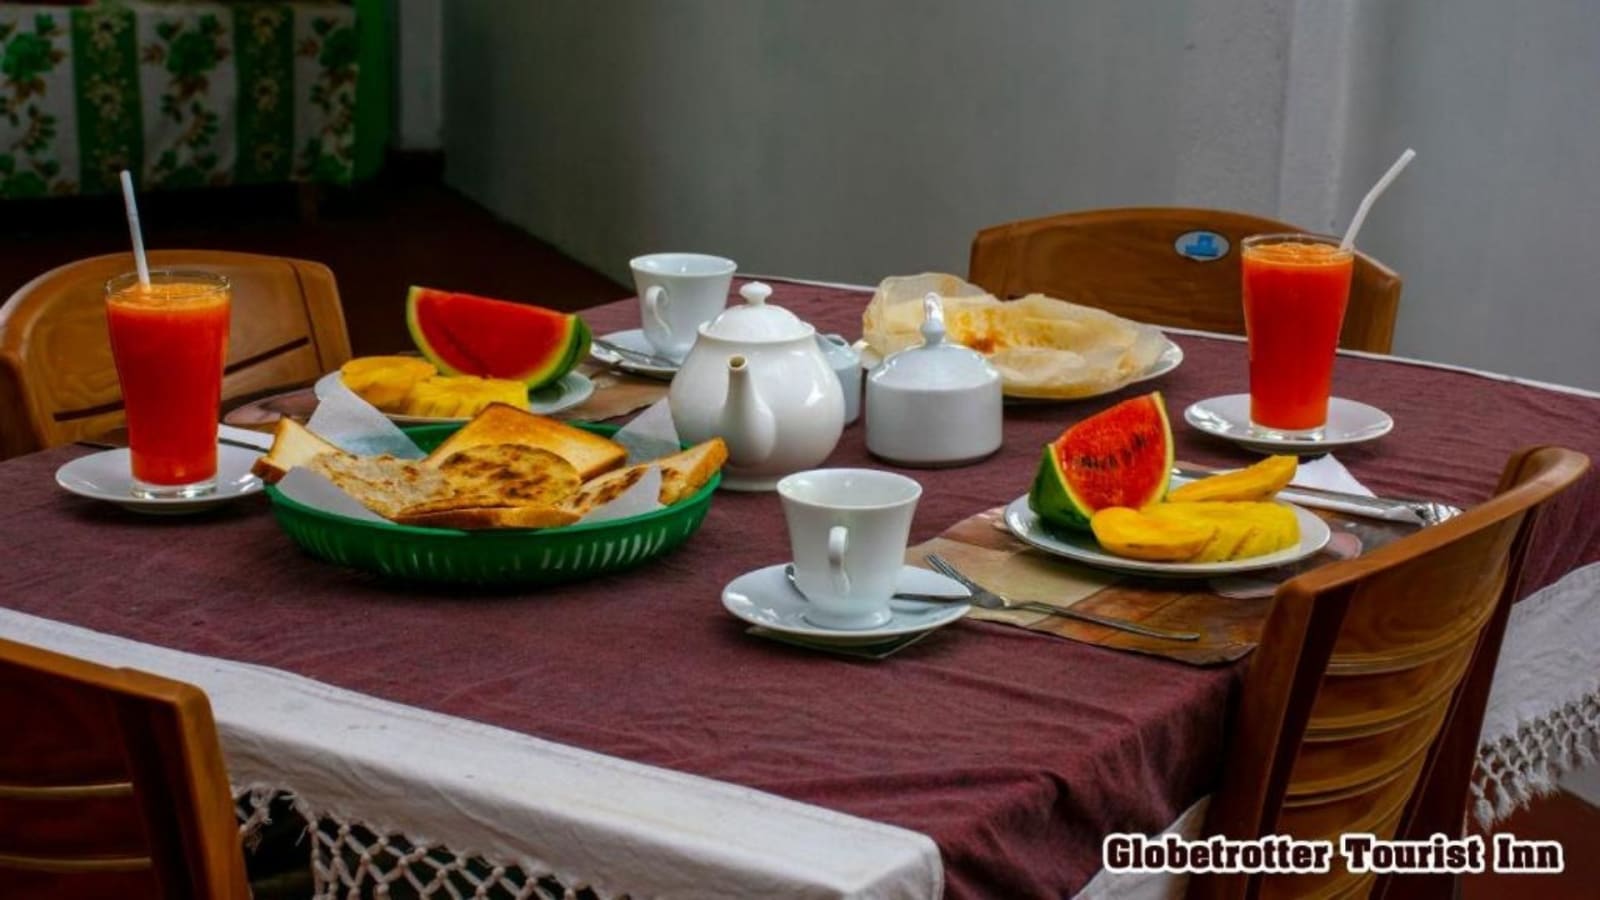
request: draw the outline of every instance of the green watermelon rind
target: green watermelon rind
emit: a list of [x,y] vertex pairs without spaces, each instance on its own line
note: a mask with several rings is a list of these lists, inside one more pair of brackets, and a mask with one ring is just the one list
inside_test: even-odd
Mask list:
[[[1067,429],[1057,440],[1045,445],[1042,451],[1040,464],[1029,494],[1029,506],[1047,527],[1069,531],[1088,531],[1094,508],[1075,494],[1060,462],[1056,447],[1075,428],[1092,421],[1092,417]],[[1153,392],[1145,397],[1154,405],[1161,423],[1165,446],[1160,477],[1151,495],[1137,506],[1142,507],[1161,500],[1166,496],[1175,459],[1175,449],[1169,420],[1160,392]]]
[[[500,377],[525,383],[530,391],[555,382],[574,369],[588,354],[592,338],[591,330],[579,315],[567,314],[566,335],[560,344],[563,349],[559,355],[553,355],[553,361],[541,367],[530,369],[518,374]],[[450,294],[445,292],[413,285],[408,291],[406,306],[407,327],[419,351],[445,375],[480,374],[464,372],[446,361],[443,354],[428,341],[418,317],[419,301],[432,294]]]

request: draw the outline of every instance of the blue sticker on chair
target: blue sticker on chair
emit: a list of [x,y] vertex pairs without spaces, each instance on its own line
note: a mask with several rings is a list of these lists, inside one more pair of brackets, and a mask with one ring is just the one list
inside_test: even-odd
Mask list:
[[1221,234],[1208,231],[1199,230],[1183,233],[1174,242],[1174,249],[1181,256],[1200,262],[1208,262],[1220,259],[1227,255],[1230,247],[1229,241]]

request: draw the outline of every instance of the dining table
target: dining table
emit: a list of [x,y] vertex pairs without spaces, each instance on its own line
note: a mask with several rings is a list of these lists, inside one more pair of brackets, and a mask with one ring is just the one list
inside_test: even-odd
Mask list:
[[[577,583],[523,590],[400,584],[307,556],[277,526],[267,497],[251,497],[201,516],[150,517],[74,496],[55,486],[54,470],[90,449],[65,445],[0,463],[0,636],[189,681],[208,691],[246,824],[258,824],[270,796],[285,797],[313,822],[319,897],[364,885],[409,883],[421,896],[493,896],[552,896],[1055,897],[1110,895],[1100,844],[1111,832],[1157,833],[1172,827],[1217,787],[1227,750],[1230,712],[1249,658],[1202,666],[1121,651],[993,622],[962,620],[883,660],[856,660],[756,638],[722,608],[721,589],[738,575],[788,559],[785,522],[775,493],[718,491],[701,528],[681,549],[633,570]],[[1600,746],[1600,476],[1592,471],[1540,513],[1521,574],[1474,789],[1493,819]],[[1352,475],[1379,496],[1420,497],[1468,508],[1492,495],[1508,456],[1525,445],[1561,444],[1600,460],[1600,394],[1374,354],[1340,353],[1334,393],[1384,408],[1397,423],[1388,436],[1335,453]],[[915,543],[1028,492],[1043,446],[1073,422],[1142,392],[1159,389],[1171,414],[1179,461],[1236,468],[1260,457],[1182,424],[1181,411],[1196,400],[1245,390],[1246,347],[1238,337],[1168,330],[1185,359],[1164,377],[1086,400],[1006,405],[1002,449],[982,462],[958,468],[905,470],[869,456],[861,422],[848,427],[826,464],[900,470],[924,486],[910,538]],[[772,299],[823,331],[858,337],[870,287],[772,279]],[[581,313],[596,336],[638,326],[638,302],[628,298]]]

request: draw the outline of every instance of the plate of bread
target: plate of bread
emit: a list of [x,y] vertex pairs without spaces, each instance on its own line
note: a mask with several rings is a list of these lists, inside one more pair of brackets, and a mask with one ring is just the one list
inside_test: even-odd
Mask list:
[[[406,581],[528,586],[578,580],[634,566],[673,550],[695,533],[706,513],[728,451],[717,438],[655,460],[628,465],[626,448],[611,439],[617,426],[559,422],[507,404],[494,403],[464,425],[440,424],[410,427],[405,432],[428,456],[413,460],[348,453],[289,419],[279,421],[273,446],[253,470],[265,481],[279,525],[309,553],[330,561]],[[356,516],[288,495],[277,484],[297,467],[319,474],[371,514]],[[653,467],[659,472],[658,508],[632,515],[589,521],[584,518],[642,482]]]
[[443,374],[429,360],[412,355],[356,357],[318,380],[312,390],[321,399],[333,383],[340,382],[401,425],[464,423],[493,403],[503,403],[546,416],[585,403],[596,389],[590,378],[573,370],[551,383],[530,390],[523,382],[497,378]]

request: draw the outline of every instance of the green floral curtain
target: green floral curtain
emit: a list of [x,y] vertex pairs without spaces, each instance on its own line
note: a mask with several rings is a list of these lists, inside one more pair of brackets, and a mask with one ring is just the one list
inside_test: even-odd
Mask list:
[[356,173],[358,85],[361,49],[356,7],[338,3],[195,3],[105,2],[81,8],[0,4],[0,197],[25,197],[115,190],[118,170],[131,168],[147,188],[179,188],[292,180],[348,183]]

